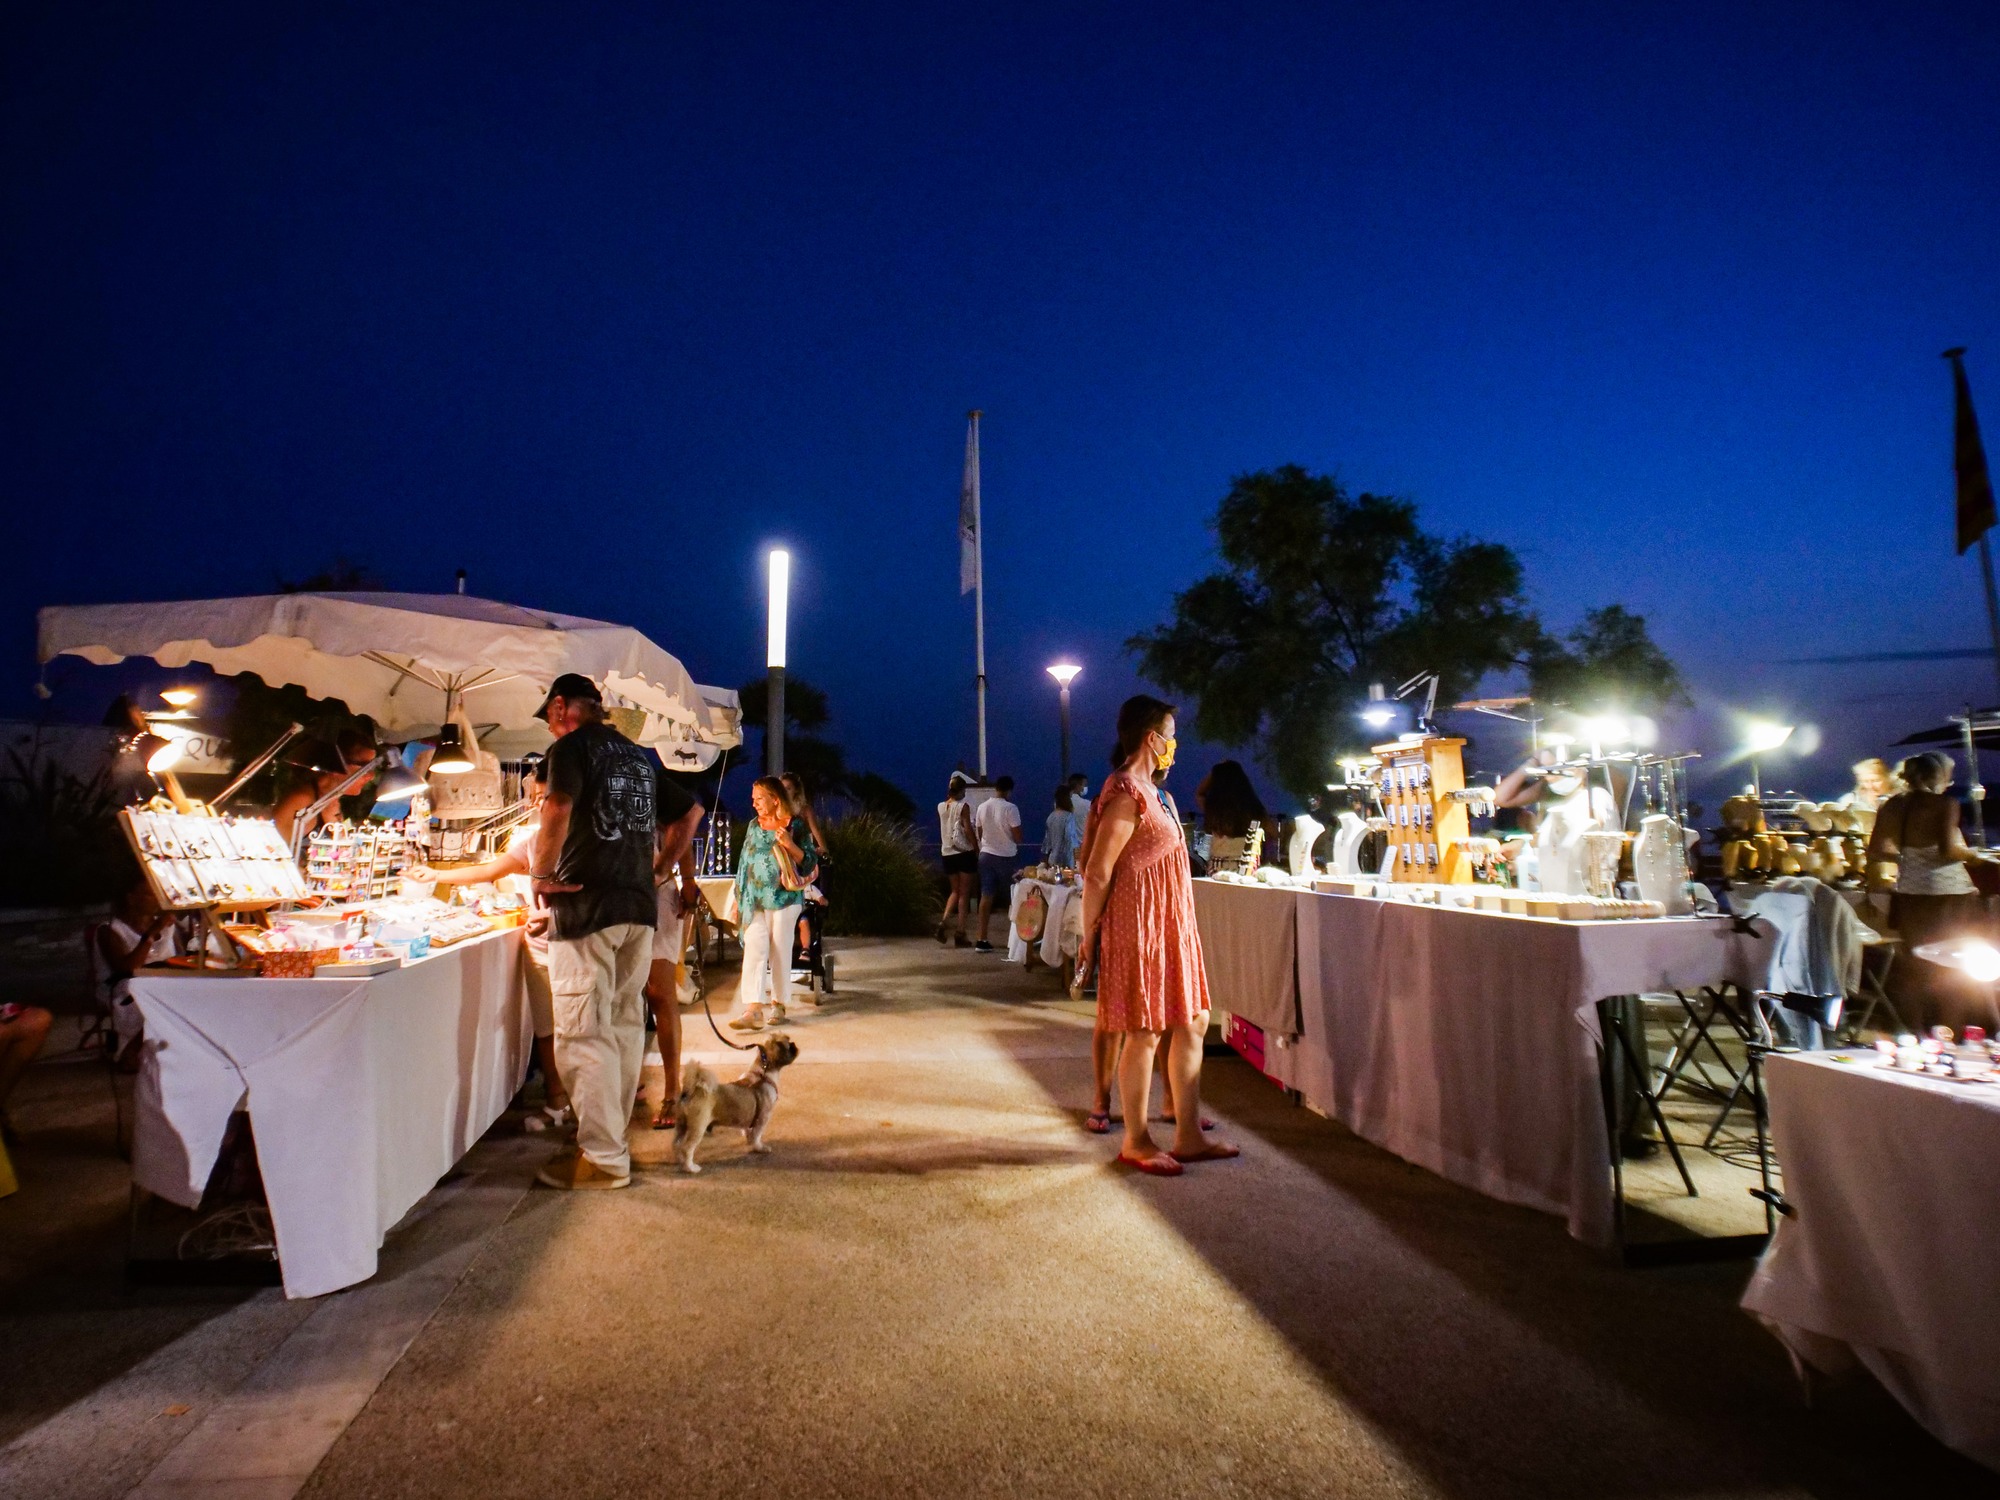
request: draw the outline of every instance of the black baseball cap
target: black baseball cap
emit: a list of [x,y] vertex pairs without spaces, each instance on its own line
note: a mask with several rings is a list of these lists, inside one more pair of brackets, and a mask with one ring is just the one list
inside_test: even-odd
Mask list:
[[578,673],[564,673],[557,677],[551,686],[543,702],[532,716],[546,721],[550,701],[558,697],[568,700],[585,699],[602,704],[602,696],[599,688],[590,678]]

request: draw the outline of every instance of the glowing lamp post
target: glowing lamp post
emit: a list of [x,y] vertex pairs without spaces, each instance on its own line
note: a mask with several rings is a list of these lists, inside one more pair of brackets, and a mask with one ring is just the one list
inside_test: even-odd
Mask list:
[[768,775],[782,775],[784,768],[784,698],[790,557],[787,549],[773,548],[768,559],[766,771]]
[[1060,752],[1061,778],[1066,784],[1070,773],[1070,684],[1081,671],[1080,666],[1066,663],[1050,665],[1046,670],[1059,686],[1060,716]]

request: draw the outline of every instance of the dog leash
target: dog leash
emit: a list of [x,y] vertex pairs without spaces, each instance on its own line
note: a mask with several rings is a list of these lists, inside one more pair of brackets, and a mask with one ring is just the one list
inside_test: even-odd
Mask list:
[[[755,1044],[733,1042],[721,1030],[715,1021],[709,1005],[707,984],[704,979],[702,991],[702,1004],[710,1026],[718,1040],[734,1050],[753,1051],[757,1050]],[[702,911],[714,915],[705,896],[701,896],[696,907],[696,914],[698,921]]]

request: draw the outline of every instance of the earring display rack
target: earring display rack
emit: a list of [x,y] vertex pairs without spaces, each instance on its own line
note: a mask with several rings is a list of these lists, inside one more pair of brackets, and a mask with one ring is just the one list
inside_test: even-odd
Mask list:
[[307,841],[306,882],[312,893],[339,903],[380,900],[396,894],[397,879],[407,862],[407,848],[403,836],[394,829],[344,824],[312,834]]
[[1462,738],[1428,737],[1372,747],[1379,764],[1376,782],[1390,847],[1396,851],[1392,878],[1397,882],[1468,883],[1474,879],[1472,863],[1462,846],[1471,833],[1468,808],[1452,794],[1465,788]]

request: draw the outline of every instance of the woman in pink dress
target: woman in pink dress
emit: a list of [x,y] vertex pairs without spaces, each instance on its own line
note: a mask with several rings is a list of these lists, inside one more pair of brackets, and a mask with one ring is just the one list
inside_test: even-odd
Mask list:
[[[1125,1037],[1117,1068],[1126,1134],[1118,1160],[1154,1175],[1180,1175],[1184,1163],[1232,1158],[1238,1148],[1204,1137],[1198,1082],[1210,1006],[1194,913],[1189,858],[1179,823],[1164,808],[1152,777],[1172,764],[1176,742],[1173,706],[1142,695],[1126,701],[1118,715],[1118,764],[1093,805],[1083,891],[1083,927],[1097,948],[1099,1028]],[[1151,1137],[1147,1116],[1154,1057],[1163,1037],[1168,1041],[1167,1074],[1175,1115],[1174,1147],[1163,1151]]]

